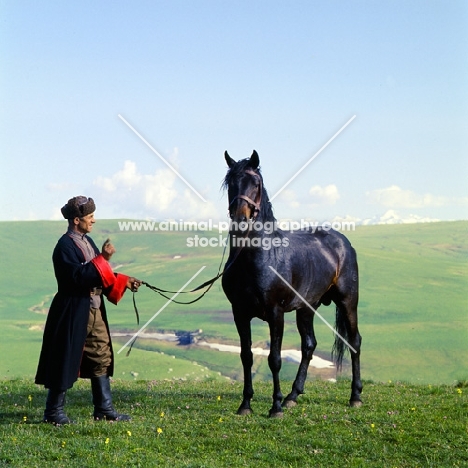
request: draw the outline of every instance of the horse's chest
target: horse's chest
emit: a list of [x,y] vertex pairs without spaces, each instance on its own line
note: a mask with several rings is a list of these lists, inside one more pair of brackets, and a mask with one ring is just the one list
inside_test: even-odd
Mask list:
[[246,271],[242,273],[226,275],[223,279],[223,289],[229,301],[233,304],[243,304],[248,305],[251,307],[261,307],[264,302],[266,293],[265,294],[265,289],[255,276],[251,274],[251,272]]

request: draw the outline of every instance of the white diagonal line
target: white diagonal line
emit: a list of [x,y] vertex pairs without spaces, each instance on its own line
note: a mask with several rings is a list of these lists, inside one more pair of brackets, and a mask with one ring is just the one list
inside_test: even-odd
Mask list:
[[141,332],[161,313],[174,298],[180,294],[180,292],[186,288],[201,272],[207,266],[204,266],[194,275],[174,294],[155,314],[142,326],[138,332],[134,334],[130,340],[126,343],[122,347],[117,354],[124,350],[132,341],[136,339]]
[[335,335],[337,335],[354,353],[358,352],[347,342],[345,338],[340,335],[334,328],[334,327],[327,322],[317,311],[317,310],[312,307],[300,293],[293,288],[272,266],[268,267],[290,288],[304,303],[308,307],[331,329]]
[[207,202],[203,196],[179,173],[156,149],[128,122],[125,118],[118,114],[118,116],[137,136],[157,155],[176,175],[196,194],[202,201]]
[[318,156],[337,136],[356,118],[355,114],[351,119],[349,119],[347,123],[340,128],[340,130],[335,133],[319,150],[288,180],[271,198],[270,196],[270,202],[279,195],[298,175]]

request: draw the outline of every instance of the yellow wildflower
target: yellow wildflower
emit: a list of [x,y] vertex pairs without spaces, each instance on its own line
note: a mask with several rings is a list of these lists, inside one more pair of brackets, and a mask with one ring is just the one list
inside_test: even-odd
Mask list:
[[162,433],[164,431],[159,427],[158,426],[157,431],[158,435]]

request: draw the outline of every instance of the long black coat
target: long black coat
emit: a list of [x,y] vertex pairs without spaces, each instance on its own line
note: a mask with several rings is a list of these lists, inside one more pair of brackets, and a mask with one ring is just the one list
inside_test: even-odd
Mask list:
[[[123,275],[114,275],[91,238],[87,237],[98,256],[95,260],[86,263],[82,252],[69,235],[65,234],[59,239],[53,253],[53,264],[58,286],[58,291],[53,300],[47,318],[43,336],[43,342],[35,382],[56,390],[64,391],[72,387],[78,377],[90,377],[86,372],[86,361],[83,357],[83,350],[87,334],[87,327],[90,310],[90,289],[100,286],[104,286],[104,294],[109,293],[113,288],[110,282],[118,283],[119,299],[124,293],[127,276]],[[103,318],[109,333],[104,297],[102,296],[101,310]],[[112,363],[108,370],[109,376],[113,375],[114,357],[111,344]],[[120,281],[114,281],[118,276]]]

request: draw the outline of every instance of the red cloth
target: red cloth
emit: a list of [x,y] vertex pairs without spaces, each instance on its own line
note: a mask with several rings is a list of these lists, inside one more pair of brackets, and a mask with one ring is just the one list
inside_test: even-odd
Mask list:
[[108,261],[107,262],[101,253],[91,260],[98,271],[103,283],[104,293],[110,302],[117,304],[124,295],[129,277],[126,275],[119,273],[114,273]]

